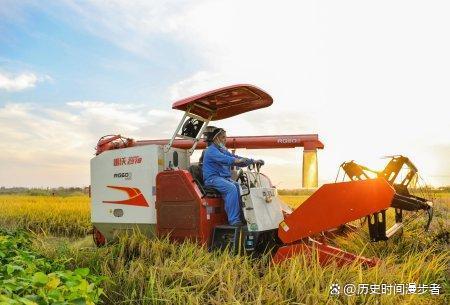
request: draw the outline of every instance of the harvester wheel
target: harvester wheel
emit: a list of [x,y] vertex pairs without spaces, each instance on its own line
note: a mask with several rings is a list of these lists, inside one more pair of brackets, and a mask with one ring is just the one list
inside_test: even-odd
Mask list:
[[98,247],[102,247],[102,246],[106,245],[106,239],[102,233],[94,226],[93,229],[93,240],[96,246]]

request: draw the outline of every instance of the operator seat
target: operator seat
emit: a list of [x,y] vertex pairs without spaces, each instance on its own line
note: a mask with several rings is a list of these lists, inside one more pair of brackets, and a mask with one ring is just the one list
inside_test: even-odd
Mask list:
[[208,197],[212,197],[216,198],[221,196],[220,192],[215,189],[215,188],[207,186],[204,185],[202,166],[198,165],[190,165],[188,169],[188,170],[194,179],[194,180],[204,196]]

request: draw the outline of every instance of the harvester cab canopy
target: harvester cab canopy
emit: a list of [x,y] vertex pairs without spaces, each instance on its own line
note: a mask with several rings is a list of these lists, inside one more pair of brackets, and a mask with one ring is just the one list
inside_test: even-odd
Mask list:
[[169,150],[172,146],[175,139],[189,139],[193,140],[193,146],[189,149],[189,153],[192,154],[203,132],[210,121],[220,120],[238,115],[243,113],[270,106],[273,102],[272,97],[260,88],[247,84],[237,84],[210,91],[183,99],[173,103],[172,108],[184,111],[184,115],[181,120],[170,141],[166,146],[164,150]]
[[183,99],[173,103],[172,108],[177,110],[188,111],[193,114],[212,121],[219,120],[227,118],[258,109],[270,106],[273,102],[272,97],[267,93],[261,89],[249,84],[238,84],[221,88],[196,95]]

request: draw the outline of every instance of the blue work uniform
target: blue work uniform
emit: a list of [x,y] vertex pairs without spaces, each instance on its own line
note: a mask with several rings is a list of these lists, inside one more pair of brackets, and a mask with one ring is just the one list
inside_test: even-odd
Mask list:
[[234,163],[235,159],[242,158],[229,152],[226,148],[222,148],[215,144],[211,144],[205,151],[203,159],[203,176],[205,184],[218,190],[223,196],[225,204],[225,210],[227,214],[229,224],[233,225],[234,224],[241,221],[240,218],[239,189],[239,184],[231,179],[231,167]]

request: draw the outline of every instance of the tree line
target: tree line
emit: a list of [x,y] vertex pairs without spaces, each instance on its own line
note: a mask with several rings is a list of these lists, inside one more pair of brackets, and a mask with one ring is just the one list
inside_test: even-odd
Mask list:
[[49,188],[51,187],[43,188],[39,188],[17,187],[0,187],[0,195],[19,195],[42,196],[74,196],[79,195],[88,194],[88,187],[65,187]]

